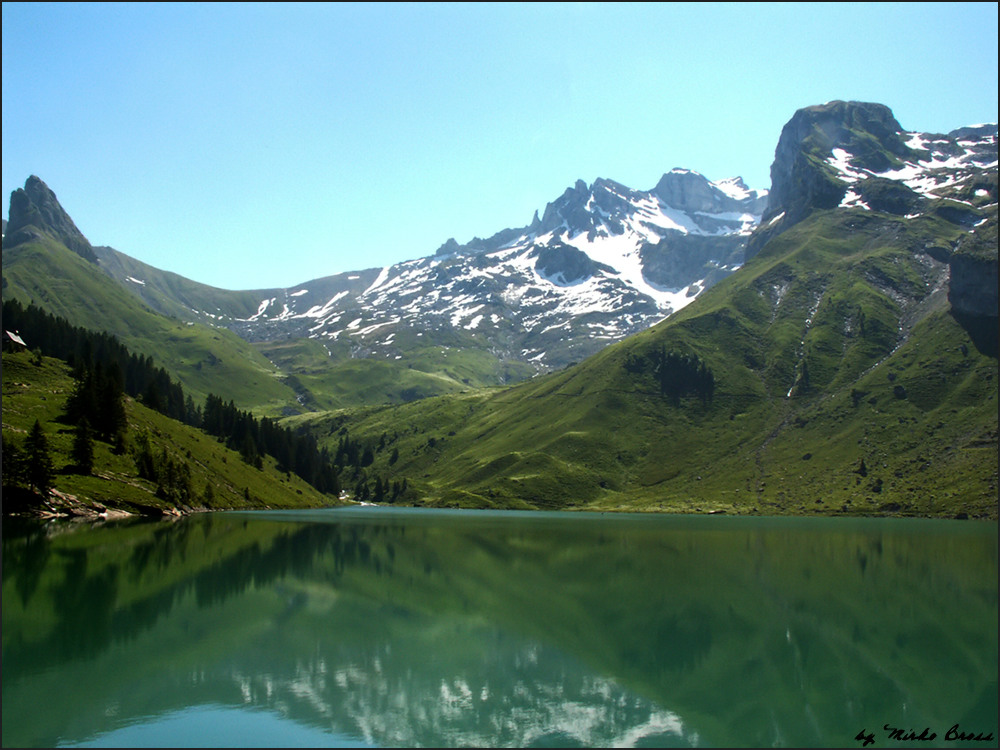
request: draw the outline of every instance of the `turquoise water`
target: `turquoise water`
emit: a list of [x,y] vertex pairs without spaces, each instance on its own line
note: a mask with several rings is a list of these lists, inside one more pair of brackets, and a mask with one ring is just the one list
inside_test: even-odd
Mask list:
[[[207,514],[168,522],[124,522],[99,526],[3,522],[3,746],[244,747],[383,746],[862,746],[866,732],[876,746],[994,746],[997,733],[997,524],[891,519],[810,519],[437,511],[364,508],[315,511]],[[954,725],[984,741],[949,742]]]

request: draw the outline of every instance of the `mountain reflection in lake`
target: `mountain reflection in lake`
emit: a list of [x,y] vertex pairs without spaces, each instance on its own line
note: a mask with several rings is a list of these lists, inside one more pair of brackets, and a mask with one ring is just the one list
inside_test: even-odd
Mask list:
[[2,642],[3,746],[106,745],[671,746],[854,745],[859,730],[877,731],[876,744],[892,744],[881,727],[932,728],[941,745],[950,726],[997,735],[997,525],[961,522],[845,519],[786,519],[342,509],[321,511],[211,514],[167,522],[131,522],[96,527],[4,523]]

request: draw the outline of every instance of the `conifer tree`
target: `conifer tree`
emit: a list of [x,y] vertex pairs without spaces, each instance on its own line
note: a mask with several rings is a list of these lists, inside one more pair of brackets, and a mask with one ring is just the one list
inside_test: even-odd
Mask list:
[[84,474],[89,474],[93,471],[94,455],[93,441],[90,426],[88,421],[85,417],[78,423],[75,433],[72,453],[72,457],[78,470]]
[[2,444],[2,483],[4,487],[10,486],[15,487],[23,486],[27,480],[27,462],[25,453],[18,443],[4,437]]
[[39,421],[36,420],[27,438],[25,446],[27,465],[27,479],[30,487],[44,496],[48,495],[52,483],[53,467],[47,439]]

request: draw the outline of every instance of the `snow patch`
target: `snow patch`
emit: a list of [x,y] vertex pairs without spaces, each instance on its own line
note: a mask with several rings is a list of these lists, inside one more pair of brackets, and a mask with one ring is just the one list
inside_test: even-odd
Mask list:
[[258,310],[254,315],[247,319],[247,321],[255,321],[261,318],[270,305],[276,301],[276,298],[269,298],[261,301],[259,305]]
[[849,162],[853,155],[841,148],[834,148],[831,152],[831,157],[827,158],[827,163],[839,172],[844,181],[852,183],[860,179],[865,179],[868,175],[857,171],[851,166]]
[[728,196],[736,200],[743,200],[753,196],[754,191],[749,190],[743,183],[741,177],[732,177],[711,184]]
[[838,207],[859,207],[871,211],[870,206],[865,203],[861,198],[862,197],[852,189],[848,189],[844,197]]
[[336,294],[322,306],[317,305],[312,307],[307,311],[296,316],[298,318],[320,318],[330,313],[335,303],[347,296],[350,293],[347,291],[343,291]]
[[391,267],[387,265],[387,267],[382,268],[378,276],[372,284],[362,293],[362,297],[367,295],[371,292],[378,288],[388,279]]

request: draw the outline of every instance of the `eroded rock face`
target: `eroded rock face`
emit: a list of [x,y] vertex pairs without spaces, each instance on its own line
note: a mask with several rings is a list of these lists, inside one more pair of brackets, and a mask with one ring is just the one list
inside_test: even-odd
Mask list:
[[597,264],[587,255],[579,249],[561,243],[539,249],[535,267],[539,274],[555,283],[565,285],[585,281],[594,275],[597,271]]
[[955,253],[950,260],[950,277],[948,297],[953,309],[963,315],[980,318],[998,318],[998,260],[996,254],[991,258],[986,258],[969,254]]
[[9,247],[37,236],[29,227],[49,233],[79,255],[89,261],[97,263],[96,255],[90,243],[61,206],[54,192],[39,178],[33,175],[27,180],[24,188],[14,191],[11,195],[9,219],[4,238],[4,246]]
[[979,318],[998,318],[998,225],[995,219],[985,223],[964,239],[949,258],[950,276],[948,297],[954,310],[961,315]]

